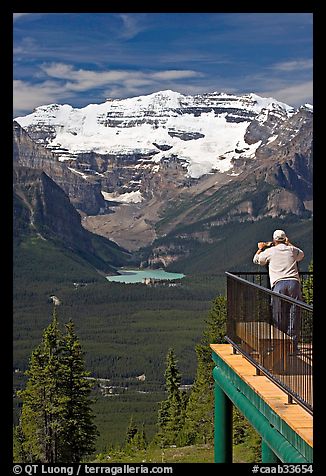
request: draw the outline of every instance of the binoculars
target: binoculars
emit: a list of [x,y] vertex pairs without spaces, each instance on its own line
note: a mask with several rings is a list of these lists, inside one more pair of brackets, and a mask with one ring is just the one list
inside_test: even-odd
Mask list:
[[258,248],[261,250],[266,250],[264,249],[269,248],[275,245],[274,244],[273,242],[259,242],[258,244]]

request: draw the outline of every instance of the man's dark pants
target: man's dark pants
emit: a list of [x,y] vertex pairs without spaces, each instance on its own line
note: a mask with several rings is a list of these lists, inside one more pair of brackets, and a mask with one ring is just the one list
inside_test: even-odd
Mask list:
[[[298,342],[300,335],[300,323],[301,319],[299,307],[286,301],[273,296],[272,300],[274,325],[279,329],[288,335],[293,338],[294,346],[294,350],[296,351],[298,347]],[[274,285],[272,290],[277,293],[283,294],[292,298],[301,300],[302,299],[300,282],[294,279],[287,279],[285,280],[280,280]]]

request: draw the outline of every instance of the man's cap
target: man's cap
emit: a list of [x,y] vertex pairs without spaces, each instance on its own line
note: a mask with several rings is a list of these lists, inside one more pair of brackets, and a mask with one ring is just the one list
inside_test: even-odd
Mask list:
[[273,234],[273,240],[278,241],[285,241],[287,237],[286,236],[285,232],[282,230],[275,230]]

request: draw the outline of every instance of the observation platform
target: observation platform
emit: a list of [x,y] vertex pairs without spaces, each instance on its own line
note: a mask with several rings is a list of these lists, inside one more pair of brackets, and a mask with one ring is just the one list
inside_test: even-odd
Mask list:
[[243,355],[234,353],[232,344],[211,344],[212,356],[216,366],[213,371],[215,383],[215,462],[232,462],[232,404],[236,406],[262,437],[262,462],[305,463],[311,463],[313,459],[313,416],[304,408],[296,402],[289,403],[287,394],[282,389],[263,374],[257,375],[256,368]]

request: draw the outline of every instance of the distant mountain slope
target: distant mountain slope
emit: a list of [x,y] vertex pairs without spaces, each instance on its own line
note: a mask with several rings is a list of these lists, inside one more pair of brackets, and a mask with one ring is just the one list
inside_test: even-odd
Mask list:
[[[69,251],[70,256],[76,255],[85,265],[109,274],[114,273],[116,267],[126,264],[130,258],[130,254],[114,243],[104,238],[85,230],[81,225],[81,217],[71,204],[67,196],[58,185],[41,170],[16,165],[13,170],[14,182],[14,200],[13,204],[14,216],[14,233],[15,243],[19,246],[32,237],[36,237],[51,244],[59,249]],[[19,266],[19,262],[14,264]]]
[[162,238],[157,239],[151,247],[143,249],[139,253],[144,266],[158,267],[165,266],[170,271],[182,272],[188,275],[197,275],[201,274],[212,275],[224,275],[225,271],[267,271],[265,269],[253,264],[252,259],[257,247],[257,241],[268,241],[272,239],[273,230],[281,228],[285,230],[293,243],[302,248],[306,255],[300,266],[300,270],[307,270],[313,253],[313,219],[299,219],[293,215],[289,215],[283,219],[268,217],[255,222],[250,221],[238,222],[232,222],[216,227],[206,234],[196,229],[196,225],[187,227],[179,231],[179,235],[169,234]]

